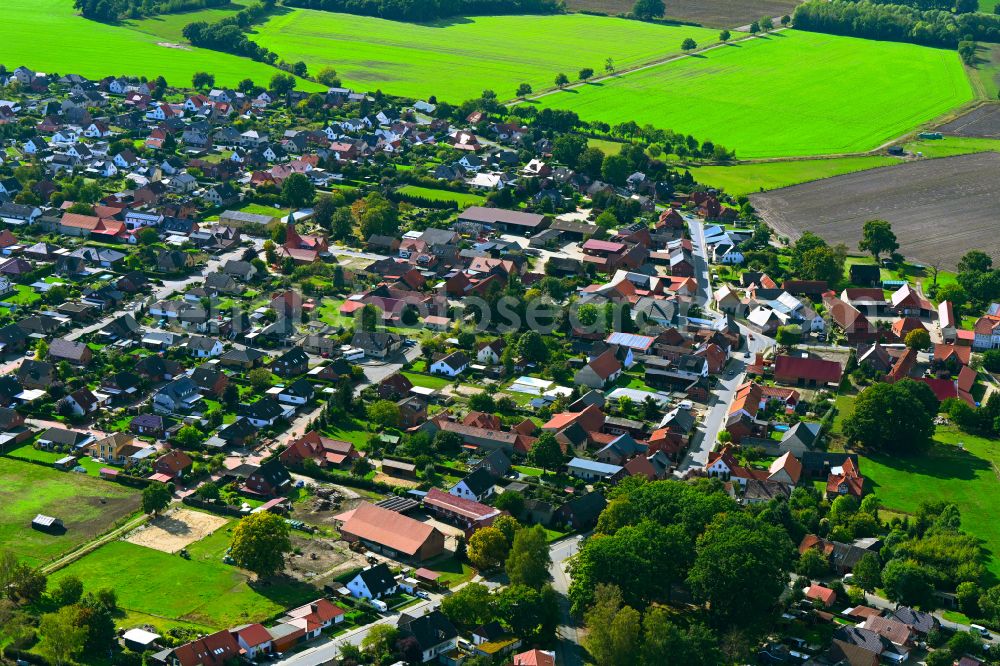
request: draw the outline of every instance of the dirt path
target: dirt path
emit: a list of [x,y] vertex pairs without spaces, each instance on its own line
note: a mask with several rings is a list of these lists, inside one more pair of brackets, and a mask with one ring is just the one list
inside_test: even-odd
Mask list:
[[93,540],[82,545],[75,550],[41,567],[40,572],[49,575],[69,565],[103,545],[118,538],[142,525],[150,517],[144,514],[127,522],[121,526]]

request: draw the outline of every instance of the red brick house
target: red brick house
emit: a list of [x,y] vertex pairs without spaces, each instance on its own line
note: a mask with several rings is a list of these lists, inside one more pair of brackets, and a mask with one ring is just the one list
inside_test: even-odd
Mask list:
[[174,449],[156,459],[153,466],[156,473],[166,475],[173,479],[180,478],[190,473],[193,466],[193,461],[185,452]]
[[339,467],[351,464],[353,460],[362,456],[351,443],[324,437],[317,432],[313,430],[294,441],[279,455],[279,460],[287,466],[296,466],[301,464],[309,458],[321,467]]

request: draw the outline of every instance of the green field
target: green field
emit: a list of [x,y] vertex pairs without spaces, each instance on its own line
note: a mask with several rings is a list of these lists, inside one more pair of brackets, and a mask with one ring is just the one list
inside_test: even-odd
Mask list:
[[[202,71],[213,72],[219,85],[234,85],[246,76],[265,86],[278,69],[229,54],[186,46],[179,48],[160,45],[177,39],[160,37],[123,26],[115,26],[83,19],[74,12],[71,0],[4,0],[0,5],[0,22],[10,28],[4,32],[4,61],[10,69],[22,64],[37,70],[62,74],[76,73],[97,79],[105,76],[125,74],[153,77],[163,75],[171,85],[189,86],[193,72]],[[318,84],[299,80],[299,87],[305,89],[322,89]],[[178,22],[186,15],[175,15],[166,20],[171,23]]]
[[[963,529],[982,539],[986,548],[993,554],[988,566],[994,574],[1000,575],[1000,524],[995,518],[996,507],[1000,505],[1000,483],[997,478],[996,466],[1000,461],[1000,442],[965,434],[950,427],[938,427],[936,439],[938,443],[927,456],[908,458],[881,456],[865,457],[860,464],[860,472],[868,479],[870,488],[877,494],[886,508],[906,512],[913,512],[923,500],[943,500],[954,503],[961,511]],[[958,448],[957,443],[963,443],[964,450]]]
[[464,207],[481,204],[485,199],[483,196],[467,193],[428,188],[410,185],[398,188],[397,193],[438,201],[454,201],[460,206]]
[[563,71],[574,81],[580,68],[588,67],[603,73],[606,57],[612,57],[618,70],[678,53],[682,42],[688,36],[705,45],[717,40],[718,31],[688,26],[669,26],[577,14],[545,16],[484,16],[450,19],[424,25],[359,16],[298,9],[274,16],[256,29],[254,40],[291,63],[302,59],[313,72],[326,65],[334,67],[345,85],[364,90],[378,89],[391,94],[419,97],[433,96],[456,103],[479,96],[483,89],[493,89],[501,99],[512,98],[519,83],[527,82],[537,89],[553,86],[555,75]]
[[540,107],[566,108],[586,119],[617,123],[630,120],[692,134],[700,140],[711,140],[736,151],[737,158],[835,154],[870,150],[972,99],[970,83],[956,52],[900,43],[884,42],[805,32],[789,31],[720,48],[599,83],[548,95],[534,102]]
[[186,41],[183,36],[182,31],[187,24],[198,21],[203,21],[211,23],[230,16],[247,6],[250,2],[231,2],[228,6],[203,9],[198,11],[163,14],[143,19],[127,21],[123,24],[131,29],[146,33],[178,43]]
[[[8,548],[31,565],[40,565],[74,548],[113,527],[116,521],[133,513],[139,507],[139,492],[133,489],[73,472],[64,472],[34,464],[0,457],[0,548]],[[33,530],[30,525],[33,518],[39,513],[61,518],[67,531],[60,535],[52,535]]]
[[972,137],[947,136],[941,139],[926,139],[914,141],[904,145],[905,150],[914,153],[920,152],[925,157],[930,158],[945,157],[990,151],[1000,151],[1000,140],[995,139]]
[[89,591],[109,586],[117,592],[119,606],[125,610],[145,613],[171,621],[189,622],[217,629],[248,622],[265,620],[285,609],[310,601],[320,595],[316,589],[304,584],[285,582],[250,586],[248,576],[237,568],[214,561],[197,558],[190,560],[127,542],[117,541],[103,546],[50,577],[50,585],[68,575],[78,576]]
[[713,166],[695,167],[688,169],[693,177],[699,182],[711,187],[723,189],[727,193],[734,196],[775,189],[834,176],[899,163],[898,159],[886,156],[864,156],[809,160],[802,160],[740,164],[731,166]]

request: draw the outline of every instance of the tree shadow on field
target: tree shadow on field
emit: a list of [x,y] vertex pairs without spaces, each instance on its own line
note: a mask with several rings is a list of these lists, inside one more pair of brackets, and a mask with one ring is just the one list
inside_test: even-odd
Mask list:
[[594,82],[586,81],[588,82],[584,82],[586,86],[601,87],[605,85],[601,82]]
[[445,17],[428,21],[397,21],[401,23],[412,23],[423,27],[434,28],[445,28],[457,25],[470,24],[475,22],[471,18],[460,16],[454,16],[450,17]]
[[707,55],[706,55],[702,53],[692,53],[687,55],[689,56],[687,57],[694,58],[703,59],[707,59]]
[[866,453],[867,457],[880,464],[898,471],[944,479],[972,480],[977,477],[975,472],[992,469],[990,461],[979,457],[972,453],[955,445],[935,442],[927,453],[922,454],[918,453],[911,456],[889,455],[878,453]]

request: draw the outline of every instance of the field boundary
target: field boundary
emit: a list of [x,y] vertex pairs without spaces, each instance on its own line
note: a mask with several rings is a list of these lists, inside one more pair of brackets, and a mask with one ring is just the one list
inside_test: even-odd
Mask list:
[[[697,48],[687,53],[675,54],[661,59],[655,60],[605,74],[593,77],[585,81],[578,81],[559,88],[555,86],[549,87],[538,93],[534,93],[523,98],[515,98],[505,103],[506,106],[514,106],[545,97],[556,93],[607,80],[652,68],[685,58],[693,57],[706,52],[757,38],[761,35],[747,35],[736,39],[732,39],[727,42],[716,42],[704,47]],[[780,27],[763,34],[771,34],[789,30],[785,27]]]
[[140,526],[149,520],[149,516],[142,513],[139,517],[133,518],[88,542],[82,544],[75,549],[44,565],[39,568],[42,573],[49,575],[69,565],[102,546],[116,539],[122,535]]

